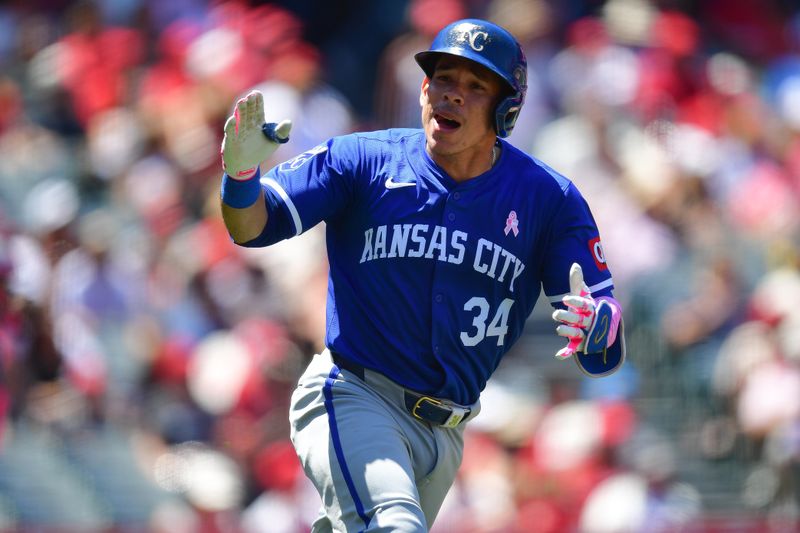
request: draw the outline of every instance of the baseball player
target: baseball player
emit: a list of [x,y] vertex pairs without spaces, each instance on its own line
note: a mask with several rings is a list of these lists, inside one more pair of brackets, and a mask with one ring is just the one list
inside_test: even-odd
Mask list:
[[501,359],[519,337],[541,291],[555,308],[556,331],[568,342],[555,356],[574,359],[583,372],[596,377],[614,372],[625,358],[620,305],[612,297],[613,284],[590,208],[572,182],[504,140],[511,132],[525,97],[527,63],[520,46],[506,30],[483,20],[467,19],[446,26],[428,49],[415,56],[424,73],[420,93],[422,129],[395,129],[339,136],[261,174],[259,165],[288,139],[291,123],[264,124],[264,98],[256,91],[241,99],[226,124],[223,145],[222,212],[232,239],[242,246],[261,247],[298,235],[324,220],[329,261],[326,350],[314,357],[293,392],[291,407],[292,440],[305,471],[321,495],[322,509],[311,530],[419,532],[429,530],[461,464],[464,426],[479,413],[479,395]]

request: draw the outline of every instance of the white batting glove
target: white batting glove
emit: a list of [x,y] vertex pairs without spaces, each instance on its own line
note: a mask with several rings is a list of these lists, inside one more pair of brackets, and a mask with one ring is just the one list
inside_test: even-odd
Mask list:
[[560,323],[556,329],[558,335],[565,337],[569,340],[567,346],[556,352],[556,357],[560,359],[568,358],[577,352],[594,353],[603,351],[606,347],[614,342],[621,314],[614,299],[603,297],[599,301],[592,298],[590,290],[584,281],[582,269],[579,264],[573,263],[569,272],[570,293],[562,298],[562,302],[566,305],[567,309],[558,309],[552,315],[554,320]]
[[266,124],[265,120],[263,94],[258,91],[253,91],[237,102],[234,113],[226,121],[221,151],[223,169],[228,176],[237,180],[246,180],[251,178],[256,172],[260,163],[270,157],[275,151],[279,145],[288,141],[291,128],[291,121],[285,120],[277,124]]

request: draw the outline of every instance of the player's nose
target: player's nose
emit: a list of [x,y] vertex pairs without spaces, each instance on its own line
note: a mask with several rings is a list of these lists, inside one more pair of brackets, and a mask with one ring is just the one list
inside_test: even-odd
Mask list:
[[445,90],[443,94],[443,98],[445,101],[449,101],[459,105],[463,104],[464,101],[462,92],[457,85],[452,85]]

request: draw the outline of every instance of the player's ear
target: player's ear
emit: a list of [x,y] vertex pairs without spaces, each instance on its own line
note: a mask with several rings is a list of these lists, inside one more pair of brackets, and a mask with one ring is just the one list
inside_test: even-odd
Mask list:
[[428,90],[430,83],[429,77],[425,76],[422,81],[419,102],[422,107],[427,103],[428,99]]

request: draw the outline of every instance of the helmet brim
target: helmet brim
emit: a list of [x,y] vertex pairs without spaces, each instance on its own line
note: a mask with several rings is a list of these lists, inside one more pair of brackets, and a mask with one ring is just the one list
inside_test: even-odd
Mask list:
[[464,58],[474,62],[484,67],[495,74],[508,85],[511,90],[515,90],[513,80],[510,79],[493,64],[482,56],[475,54],[468,54],[461,48],[452,47],[433,51],[425,51],[417,53],[414,57],[416,61],[425,73],[428,78],[432,77],[439,59],[443,55],[450,55]]

